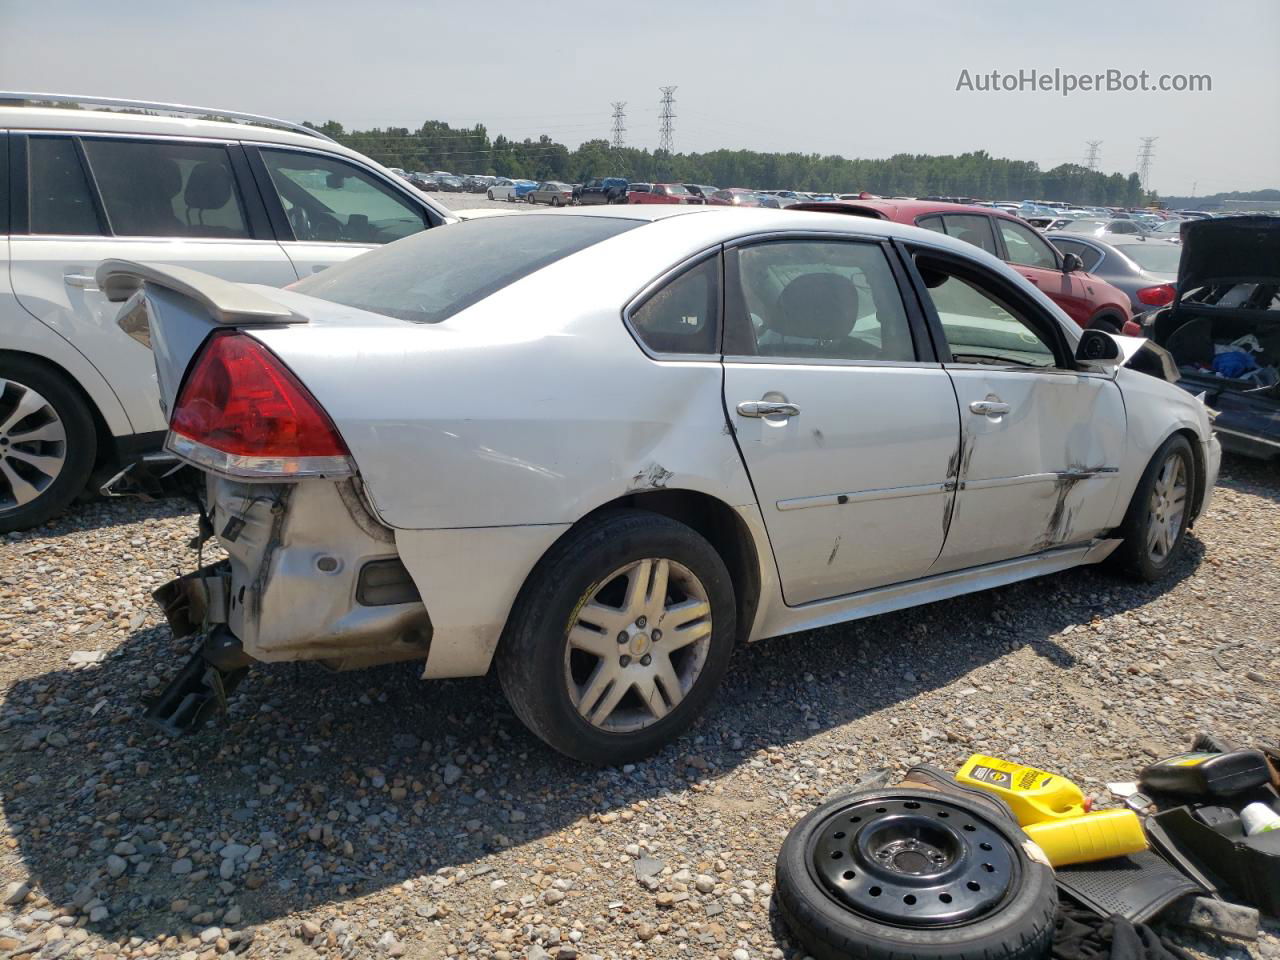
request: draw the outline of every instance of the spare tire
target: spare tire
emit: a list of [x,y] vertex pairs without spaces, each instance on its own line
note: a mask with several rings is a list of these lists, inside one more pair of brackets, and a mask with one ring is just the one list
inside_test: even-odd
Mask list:
[[1019,960],[1049,956],[1057,905],[1052,868],[1028,854],[1029,841],[1013,820],[993,816],[985,804],[953,792],[889,787],[858,791],[824,803],[794,826],[782,845],[776,868],[776,903],[792,934],[819,960]]

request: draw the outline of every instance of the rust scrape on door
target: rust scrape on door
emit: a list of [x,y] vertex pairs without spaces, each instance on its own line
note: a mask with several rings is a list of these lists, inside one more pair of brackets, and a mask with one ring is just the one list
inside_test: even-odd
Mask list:
[[644,467],[631,477],[630,490],[653,489],[664,488],[673,475],[672,471],[668,470],[661,465],[655,462]]
[[963,485],[962,474],[967,471],[969,460],[972,454],[973,445],[969,441],[969,435],[962,426],[958,445],[949,457],[945,473],[947,489],[951,495],[944,498],[942,526],[944,540],[949,533],[958,499],[957,494]]
[[1067,501],[1074,487],[1081,482],[1103,472],[1104,468],[1072,467],[1056,475],[1054,483],[1054,505],[1045,528],[1035,545],[1035,549],[1041,550],[1069,541],[1075,510],[1067,507]]

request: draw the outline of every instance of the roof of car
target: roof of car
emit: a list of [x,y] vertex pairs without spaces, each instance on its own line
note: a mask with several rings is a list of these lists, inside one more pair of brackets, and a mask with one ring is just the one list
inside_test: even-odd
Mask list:
[[915,200],[860,199],[856,200],[814,201],[803,205],[804,210],[815,210],[820,206],[828,208],[833,212],[869,213],[882,218],[904,221],[913,220],[921,216],[934,213],[963,213],[992,215],[1006,219],[1017,220],[1022,219],[998,208],[937,201]]

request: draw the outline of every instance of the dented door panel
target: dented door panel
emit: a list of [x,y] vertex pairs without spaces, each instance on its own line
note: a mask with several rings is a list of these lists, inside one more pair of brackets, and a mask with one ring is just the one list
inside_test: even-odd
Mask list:
[[[958,433],[955,397],[948,375],[938,365],[860,365],[725,362],[725,401],[764,516],[787,604],[797,605],[922,576],[939,555],[951,502]],[[779,399],[794,403],[800,412],[792,417],[737,416],[737,403]]]
[[[945,547],[930,573],[940,573],[1040,552],[1053,547],[1082,542],[1111,526],[1112,509],[1116,499],[1126,433],[1124,404],[1118,387],[1109,377],[1060,371],[1040,372],[959,366],[949,368],[959,402],[962,439],[956,500]],[[971,410],[973,404],[1006,405],[1009,412],[986,414]]]

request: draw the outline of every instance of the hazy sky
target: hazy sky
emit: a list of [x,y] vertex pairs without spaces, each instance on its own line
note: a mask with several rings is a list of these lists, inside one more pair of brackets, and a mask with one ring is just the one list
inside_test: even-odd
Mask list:
[[[199,104],[297,119],[337,119],[348,127],[415,126],[428,119],[487,124],[489,131],[519,138],[545,133],[570,145],[610,134],[610,101],[627,100],[627,143],[651,148],[657,143],[659,85],[676,84],[676,151],[725,147],[882,157],[897,153],[957,153],[976,149],[1051,166],[1085,159],[1087,140],[1101,140],[1101,170],[1134,171],[1140,136],[1157,136],[1150,185],[1166,195],[1280,186],[1280,3],[1273,0],[998,0],[984,3],[945,2],[665,2],[478,2],[170,0],[0,0],[0,89],[69,92]],[[1106,71],[1210,74],[1212,92],[1075,92],[957,92],[960,74],[1033,70],[1089,74]]]

